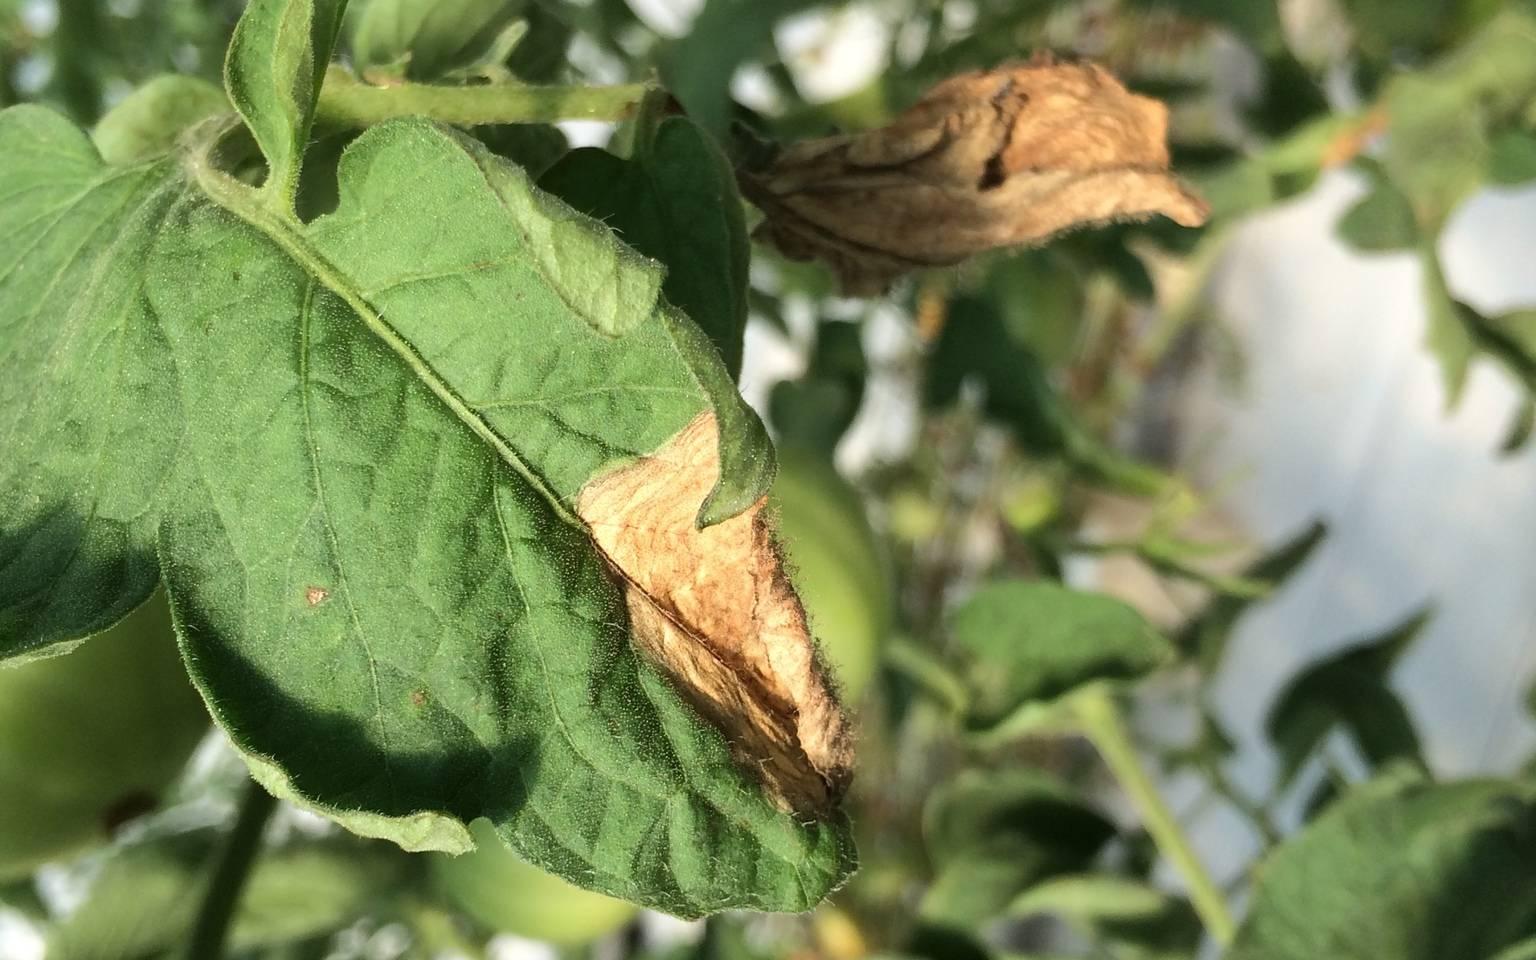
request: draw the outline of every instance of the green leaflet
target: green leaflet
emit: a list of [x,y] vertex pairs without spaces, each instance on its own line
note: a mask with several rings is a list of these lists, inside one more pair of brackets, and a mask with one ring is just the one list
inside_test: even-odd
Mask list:
[[162,162],[121,170],[104,168],[86,136],[49,110],[24,105],[0,114],[0,236],[0,368],[7,372],[0,380],[0,657],[24,656],[104,630],[147,598],[158,580],[152,545],[159,507],[178,446],[181,426],[176,380],[161,321],[143,295],[141,265],[181,184],[173,164]]
[[504,61],[506,51],[496,50],[498,37],[517,21],[525,5],[524,0],[369,0],[361,4],[351,30],[351,52],[359,69],[403,65],[403,73],[416,80],[434,80],[457,69],[470,68],[493,52],[501,53]]
[[598,148],[585,148],[569,153],[541,177],[539,185],[584,213],[603,221],[637,251],[664,264],[667,269],[663,292],[710,336],[733,378],[739,374],[747,309],[749,245],[741,200],[730,164],[698,126],[683,117],[664,120],[634,160],[625,160]]
[[1279,754],[1281,767],[1278,783],[1282,789],[1289,785],[1329,734],[1341,727],[1348,731],[1371,764],[1378,767],[1396,760],[1424,767],[1419,739],[1410,714],[1389,686],[1389,674],[1429,620],[1430,611],[1425,608],[1377,636],[1364,639],[1308,667],[1292,679],[1278,695],[1267,717],[1267,731]]
[[919,906],[924,920],[965,929],[997,915],[1024,890],[1050,876],[1086,869],[1099,850],[1115,832],[1113,825],[1064,782],[1034,770],[983,771],[967,770],[931,794],[923,812],[923,834],[938,873]]
[[1104,873],[1086,873],[1053,878],[1033,886],[1009,905],[1010,915],[1052,914],[1120,949],[1115,955],[1140,960],[1184,960],[1196,954],[1202,934],[1199,920],[1188,902],[1140,881]]
[[1263,864],[1250,911],[1227,955],[1227,960],[1379,960],[1464,960],[1523,955],[1518,951],[1500,952],[1536,934],[1536,806],[1531,784],[1485,779],[1438,785],[1399,769],[1349,793]]
[[251,0],[232,34],[223,74],[227,93],[265,155],[269,169],[265,192],[280,209],[291,210],[313,111],[339,27],[345,0]]
[[180,133],[202,120],[228,112],[229,103],[221,89],[200,79],[179,75],[165,75],[154,78],[130,94],[108,112],[95,126],[91,136],[103,159],[110,165],[131,165],[170,153]]
[[[524,857],[582,885],[690,917],[726,907],[808,910],[848,874],[853,857],[845,821],[802,823],[776,809],[730,759],[725,743],[629,645],[623,601],[594,547],[562,507],[597,471],[653,450],[695,416],[711,409],[720,421],[723,474],[703,517],[733,515],[758,498],[773,474],[772,450],[700,331],[657,299],[660,273],[587,220],[535,193],[521,173],[470,141],[418,120],[380,125],[358,139],[342,160],[340,208],[304,227],[191,155],[192,184],[166,164],[107,172],[84,137],[50,112],[26,107],[0,115],[0,143],[12,157],[46,145],[46,169],[8,167],[1,187],[37,198],[25,220],[85,216],[133,236],[98,195],[123,182],[160,199],[124,207],[136,218],[155,213],[158,241],[78,265],[66,245],[31,263],[60,275],[122,273],[118,303],[134,292],[137,323],[159,342],[128,366],[146,397],[80,389],[81,369],[61,367],[45,401],[101,396],[90,423],[103,438],[114,419],[138,426],[156,410],[166,448],[112,444],[139,474],[179,456],[178,488],[163,504],[158,548],[189,667],[212,712],[271,790],[321,809],[353,830],[415,848],[466,849],[468,821],[484,815]],[[52,490],[80,491],[75,460],[41,451],[6,463],[43,463]],[[147,550],[156,501],[118,481],[96,499],[126,498],[140,513],[136,550]],[[134,567],[149,592],[154,561],[112,540],[81,556]],[[12,421],[12,437],[43,445],[47,410]],[[100,317],[73,285],[81,326]],[[27,644],[79,636],[73,621]],[[7,329],[8,355],[30,347]],[[106,620],[98,602],[70,606]],[[52,369],[28,352],[22,370]],[[40,481],[24,471],[10,490]],[[79,541],[57,534],[60,553]]]
[[955,613],[951,629],[958,648],[963,653],[972,699],[967,725],[978,731],[1002,737],[1034,729],[1077,726],[1069,706],[1072,696],[1100,684],[1133,681],[1173,660],[1174,649],[1133,608],[1108,596],[1072,590],[1044,581],[1002,580],[981,587]]

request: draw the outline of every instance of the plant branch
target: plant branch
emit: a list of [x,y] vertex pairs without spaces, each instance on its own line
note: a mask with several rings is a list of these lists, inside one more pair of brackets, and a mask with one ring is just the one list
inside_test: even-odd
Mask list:
[[1105,690],[1092,690],[1076,698],[1076,711],[1085,736],[1092,742],[1117,780],[1141,813],[1145,827],[1161,853],[1185,879],[1192,905],[1211,937],[1221,946],[1229,944],[1236,929],[1222,894],[1196,855],[1183,830],[1139,760],[1133,743],[1110,693]]
[[265,826],[277,804],[276,799],[253,780],[249,780],[241,800],[235,825],[226,839],[207,884],[192,933],[182,956],[188,960],[216,960],[223,956],[227,936],[243,889],[259,853]]
[[579,119],[617,121],[631,117],[651,86],[642,83],[607,86],[533,86],[496,83],[464,86],[411,83],[377,86],[363,83],[342,70],[332,69],[327,75],[316,106],[316,126],[335,128],[360,128],[398,117],[423,116],[460,126],[545,122]]

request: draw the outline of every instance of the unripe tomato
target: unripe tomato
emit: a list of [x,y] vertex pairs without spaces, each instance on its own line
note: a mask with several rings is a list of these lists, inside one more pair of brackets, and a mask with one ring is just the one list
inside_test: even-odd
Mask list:
[[0,664],[0,877],[23,875],[44,862],[108,839],[119,824],[155,807],[162,791],[174,780],[209,727],[209,718],[182,665],[164,595],[159,591],[115,626],[91,638],[67,654],[8,667]]
[[478,848],[460,856],[431,854],[431,870],[436,886],[450,902],[487,929],[561,945],[580,945],[617,930],[637,914],[638,908],[630,903],[584,890],[520,859],[506,847],[486,820],[476,820],[469,828]]
[[892,622],[893,592],[888,562],[868,521],[861,496],[841,478],[831,464],[813,455],[786,448],[779,453],[780,469],[770,497],[777,509],[779,538],[787,559],[791,579],[807,611],[811,628],[841,685],[845,700],[856,703],[872,677],[879,659],[879,647]]

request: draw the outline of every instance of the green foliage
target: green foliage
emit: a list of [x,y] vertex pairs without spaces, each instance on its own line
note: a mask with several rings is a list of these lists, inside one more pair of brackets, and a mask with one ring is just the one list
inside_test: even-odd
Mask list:
[[[1228,593],[1217,596],[1197,615],[1189,620],[1174,639],[1175,645],[1186,655],[1194,655],[1206,676],[1214,675],[1219,668],[1234,630],[1243,616],[1261,598]],[[1299,571],[1327,537],[1327,526],[1316,522],[1248,565],[1242,572],[1243,578],[1257,582],[1276,584],[1282,583]]]
[[225,63],[224,82],[230,99],[263,153],[267,164],[266,201],[284,211],[293,209],[303,152],[312,125],[314,108],[339,28],[344,0],[252,0],[234,31]]
[[1115,831],[1111,824],[1065,784],[1035,772],[969,770],[932,793],[923,812],[923,834],[936,870],[935,881],[925,894],[920,910],[927,922],[964,929],[1001,913],[1021,892],[1052,876],[1085,868]]
[[1374,767],[1398,760],[1424,767],[1419,739],[1410,716],[1388,684],[1388,675],[1430,619],[1430,611],[1420,611],[1376,637],[1351,644],[1341,652],[1315,663],[1293,678],[1277,698],[1267,718],[1267,731],[1281,758],[1280,786],[1288,785],[1327,737],[1339,727],[1347,731]]
[[1340,237],[1355,248],[1364,252],[1388,252],[1415,248],[1418,238],[1418,230],[1413,209],[1407,197],[1391,183],[1378,177],[1369,192],[1346,212],[1337,224]]
[[[467,821],[486,815],[525,856],[585,885],[689,915],[735,905],[804,910],[848,871],[852,854],[838,822],[802,824],[772,807],[725,755],[725,744],[626,643],[622,602],[590,540],[569,522],[566,504],[594,474],[617,459],[649,453],[705,409],[721,421],[724,471],[703,519],[730,517],[761,496],[773,466],[764,435],[700,331],[658,298],[662,274],[592,222],[534,192],[525,175],[473,143],[422,121],[378,126],[353,143],[341,161],[339,209],[306,225],[287,212],[318,76],[304,5],[253,5],[230,50],[229,84],[274,172],[258,192],[220,172],[212,143],[122,173],[104,167],[80,132],[49,112],[24,107],[0,117],[8,189],[30,200],[5,206],[24,242],[31,223],[48,240],[4,314],[32,324],[30,305],[57,291],[87,332],[55,327],[10,332],[31,391],[11,402],[22,438],[46,443],[45,423],[81,421],[82,445],[19,457],[8,529],[41,528],[21,541],[40,556],[8,616],[7,652],[20,653],[88,633],[146,595],[155,578],[154,535],[191,670],[213,713],[270,789],[324,810],[357,831],[420,849],[465,849]],[[98,365],[101,352],[143,399],[131,412],[104,392],[101,412],[76,412],[70,362]],[[94,474],[102,492],[69,510],[27,489],[92,497]],[[316,37],[329,36],[335,10],[317,16]],[[598,830],[609,807],[629,815]],[[53,221],[80,225],[71,233],[42,227]]]
[[1536,854],[1536,796],[1529,785],[1490,779],[1438,786],[1400,770],[1353,791],[1264,864],[1252,908],[1228,956],[1229,960],[1300,960],[1326,956],[1340,960],[1391,957],[1406,960],[1452,960],[1492,957],[1536,931],[1536,874],[1529,868]]
[[110,838],[128,822],[162,804],[194,748],[208,732],[208,720],[180,662],[164,595],[157,594],[84,646],[65,655],[0,668],[0,807],[9,812],[0,821],[0,881],[25,875],[43,863],[87,849]]
[[1081,874],[1058,877],[1036,885],[1011,902],[1009,913],[1024,916],[1045,913],[1065,919],[1080,930],[1118,948],[1120,956],[1131,958],[1182,958],[1191,956],[1198,946],[1201,936],[1200,922],[1188,903],[1141,882],[1103,874]]
[[[180,189],[181,178],[169,160],[117,170],[104,166],[83,133],[46,108],[24,105],[0,113],[0,152],[7,160],[0,177],[0,230],[8,239],[0,256],[0,326],[9,376],[0,379],[0,432],[9,439],[0,466],[0,550],[8,574],[0,580],[0,656],[26,655],[103,630],[145,600],[158,580],[154,541],[158,510],[169,485],[181,433],[181,404],[163,325],[144,293],[142,267]],[[80,389],[98,382],[105,389]]]
[[541,176],[538,185],[615,231],[627,245],[667,267],[662,291],[668,300],[697,322],[714,344],[733,379],[739,374],[747,308],[746,296],[749,249],[742,206],[731,167],[719,149],[698,126],[685,118],[668,118],[653,131],[643,129],[635,156],[627,161],[596,147],[572,151]]
[[358,67],[366,73],[378,69],[395,70],[412,79],[432,80],[454,72],[503,63],[528,26],[518,19],[526,4],[518,0],[366,0],[353,20],[350,33],[350,49]]
[[[217,851],[220,830],[205,828],[189,832],[147,837],[115,849],[107,856],[89,886],[83,903],[52,931],[47,955],[58,960],[143,960],[162,956],[184,943],[192,927],[208,862]],[[305,940],[331,932],[398,891],[413,878],[417,865],[395,847],[340,837],[294,840],[268,850],[252,873],[230,935],[231,949],[244,951]]]
[[[1239,749],[1208,697],[1233,632],[1312,557],[1327,531],[1315,524],[1235,574],[1211,568],[1220,548],[1174,528],[1203,506],[1164,470],[1161,392],[1189,356],[1220,349],[1198,295],[1240,219],[1303,193],[1326,171],[1351,165],[1370,181],[1336,229],[1357,250],[1418,253],[1432,350],[1454,403],[1476,359],[1490,359],[1536,396],[1536,311],[1481,315],[1453,292],[1437,255],[1443,227],[1478,189],[1536,179],[1536,11],[1526,0],[1347,0],[1315,12],[1332,42],[1270,0],[864,5],[891,28],[887,68],[860,92],[814,103],[796,86],[817,51],[784,63],[774,33],[790,16],[841,4],[707,0],[684,37],[657,37],[623,0],[365,0],[287,0],[66,1],[50,30],[0,0],[0,107],[0,144],[0,685],[95,664],[108,676],[47,686],[48,706],[0,696],[0,717],[48,740],[0,739],[0,784],[27,796],[2,810],[18,870],[93,843],[84,905],[62,916],[22,880],[0,886],[64,958],[162,958],[184,947],[227,833],[198,802],[118,831],[145,803],[108,811],[55,790],[61,777],[164,795],[209,713],[264,787],[358,835],[268,837],[228,935],[232,955],[253,960],[362,956],[356,940],[382,923],[409,931],[408,956],[476,954],[493,927],[573,942],[550,884],[608,930],[645,904],[688,917],[735,908],[816,913],[805,918],[713,917],[700,944],[653,949],[634,931],[569,955],[702,960],[872,956],[980,960],[995,955],[1191,958],[1228,946],[1231,900],[1248,914],[1226,960],[1536,960],[1533,792],[1525,781],[1428,782],[1419,729],[1388,681],[1424,615],[1309,665],[1285,682],[1267,722],[1281,771],[1272,796],[1251,797],[1226,772]],[[1211,201],[1210,230],[1126,223],[916,276],[886,304],[915,319],[899,350],[871,336],[821,268],[770,259],[749,285],[751,221],[721,142],[735,120],[778,142],[883,124],[940,78],[1047,50],[1100,59],[1133,88],[1169,101],[1174,166]],[[721,468],[694,526],[708,530],[775,494],[794,581],[857,707],[859,771],[843,813],[782,810],[678,683],[636,648],[625,578],[575,509],[587,483],[650,457],[698,416],[715,417]],[[1269,850],[1223,890],[1207,874],[1147,769],[1199,780],[1203,799],[1247,819]],[[1131,604],[1062,585],[1086,554],[1131,556],[1154,582],[1204,590],[1204,605],[1163,637]],[[779,455],[737,390],[748,311],[788,332],[814,320],[802,375],[765,391]],[[907,390],[918,442],[847,482],[830,462],[855,419]],[[137,682],[185,722],[149,753],[108,743],[133,727],[108,708]],[[1194,731],[1178,745],[1132,735],[1119,711],[1134,698],[1180,714]],[[170,595],[182,659],[119,642],[125,630],[166,611],[156,585]],[[1324,767],[1293,840],[1272,812],[1308,765]],[[557,119],[620,121],[610,147],[571,150]],[[1115,542],[1097,537],[1107,491],[1151,520]],[[1341,734],[1381,777],[1355,789],[1323,746]],[[1226,90],[1231,45],[1246,47],[1255,83]],[[1504,448],[1526,444],[1534,417],[1528,395]],[[731,79],[752,66],[754,109],[735,102]],[[176,793],[206,801],[228,785],[195,777]],[[52,821],[72,821],[66,843],[44,845]],[[534,867],[631,902],[571,890]],[[66,769],[72,744],[92,758],[85,772]]]
[[1171,661],[1174,650],[1132,607],[1108,597],[1075,591],[1046,582],[1002,581],[979,588],[954,616],[951,632],[966,661],[966,674],[972,694],[968,723],[974,728],[1015,734],[1029,729],[1071,724],[1067,705],[1073,694],[1094,683],[1134,681]]
[[178,75],[165,75],[151,80],[133,92],[104,116],[92,130],[92,139],[103,161],[110,166],[129,166],[170,153],[180,135],[200,122],[228,111],[229,103],[222,90],[212,84],[194,77]]
[[861,326],[855,322],[827,321],[818,325],[812,354],[805,375],[795,380],[785,380],[775,385],[770,400],[770,413],[780,447],[796,448],[812,452],[830,461],[838,443],[851,424],[863,400],[868,367],[861,341]]

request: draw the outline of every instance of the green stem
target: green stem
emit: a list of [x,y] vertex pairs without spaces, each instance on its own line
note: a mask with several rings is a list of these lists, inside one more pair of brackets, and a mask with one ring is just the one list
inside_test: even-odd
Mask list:
[[188,960],[217,960],[224,955],[225,942],[242,892],[260,850],[265,825],[278,804],[276,799],[253,780],[247,783],[233,830],[226,839],[205,890],[193,930],[182,956]]
[[1220,891],[1193,850],[1182,828],[1141,764],[1129,733],[1109,692],[1101,689],[1088,692],[1077,698],[1075,706],[1084,734],[1094,745],[1117,780],[1141,813],[1145,827],[1161,853],[1185,879],[1192,905],[1211,937],[1223,947],[1231,942],[1235,929],[1235,924]]
[[543,122],[580,119],[614,121],[628,119],[651,87],[643,83],[606,86],[530,86],[503,84],[460,86],[412,83],[378,86],[362,83],[344,72],[333,70],[328,73],[316,107],[316,126],[335,128],[361,128],[397,117],[422,116],[461,126]]

